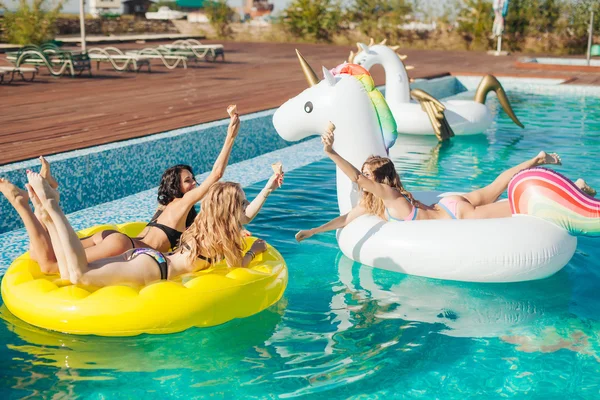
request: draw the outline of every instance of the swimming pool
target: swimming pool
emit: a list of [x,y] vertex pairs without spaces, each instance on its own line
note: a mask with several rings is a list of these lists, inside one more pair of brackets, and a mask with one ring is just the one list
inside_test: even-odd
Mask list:
[[[317,398],[465,398],[469,397],[592,398],[600,396],[600,300],[596,289],[600,283],[600,243],[589,238],[581,238],[574,258],[559,274],[541,281],[512,284],[476,284],[447,282],[403,275],[361,266],[340,255],[333,232],[313,237],[298,246],[292,237],[297,230],[315,226],[337,215],[333,163],[322,159],[317,139],[272,155],[247,161],[246,170],[229,171],[230,179],[246,178],[248,196],[256,195],[264,181],[272,156],[295,168],[287,173],[285,187],[272,196],[249,229],[279,249],[288,263],[290,275],[288,288],[281,302],[259,315],[210,329],[192,329],[175,335],[128,338],[77,337],[43,331],[13,319],[2,306],[0,326],[0,394],[1,398],[44,397],[91,398],[200,398],[207,397],[286,398],[307,395]],[[449,190],[474,188],[488,183],[497,173],[542,149],[560,152],[564,165],[556,169],[573,179],[583,175],[591,185],[600,188],[597,160],[600,154],[600,97],[569,95],[562,96],[509,92],[510,102],[528,129],[520,130],[502,112],[484,136],[457,138],[441,145],[433,138],[401,137],[392,155],[407,187],[416,190]],[[122,208],[128,217],[142,218],[132,206]],[[497,115],[498,102],[490,102]],[[77,223],[90,222],[81,216]]]

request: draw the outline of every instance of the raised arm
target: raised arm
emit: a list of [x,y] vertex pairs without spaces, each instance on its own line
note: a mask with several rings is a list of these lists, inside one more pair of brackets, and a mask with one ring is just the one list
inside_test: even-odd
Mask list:
[[334,135],[333,130],[328,130],[322,135],[321,140],[324,146],[324,151],[329,158],[334,162],[351,181],[357,183],[362,188],[380,198],[383,200],[393,199],[397,197],[397,192],[392,189],[389,185],[383,184],[367,178],[355,167],[341,156],[333,149]]
[[242,218],[242,224],[247,224],[251,222],[256,216],[266,201],[267,197],[275,190],[281,187],[283,180],[283,173],[281,174],[273,174],[263,189],[255,199],[247,206],[243,217]]
[[318,227],[307,230],[302,230],[298,232],[295,236],[296,240],[300,242],[316,234],[338,229],[342,228],[346,226],[355,219],[360,216],[366,214],[366,210],[362,206],[357,206],[348,213],[340,216]]
[[200,201],[205,195],[209,188],[215,183],[222,178],[228,163],[229,157],[231,153],[235,139],[237,136],[240,126],[239,115],[236,113],[232,113],[227,132],[227,135],[221,151],[214,164],[211,172],[207,178],[197,187],[190,191],[184,194],[183,199],[189,204],[193,205]]

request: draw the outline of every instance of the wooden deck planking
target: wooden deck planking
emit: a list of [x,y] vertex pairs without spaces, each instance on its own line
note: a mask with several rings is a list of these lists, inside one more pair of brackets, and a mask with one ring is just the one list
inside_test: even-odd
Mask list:
[[[228,117],[224,111],[228,104],[236,103],[240,112],[244,114],[276,107],[305,88],[306,84],[295,55],[294,48],[298,47],[318,74],[322,64],[330,68],[347,59],[350,48],[341,46],[269,43],[225,43],[227,63],[189,63],[188,69],[168,70],[153,60],[152,73],[114,73],[105,63],[99,72],[94,65],[92,77],[54,78],[43,72],[33,83],[16,82],[10,85],[0,85],[0,144],[4,146],[0,156],[0,165],[35,157],[41,154],[50,154],[147,135]],[[492,57],[484,53],[407,50],[409,57],[406,63],[416,67],[409,75],[416,78],[454,72],[478,74],[491,73],[502,75],[574,78],[570,83],[600,85],[600,74],[522,70],[515,66],[516,56]],[[372,73],[377,84],[384,84],[383,68],[375,67]],[[123,44],[118,47],[129,49],[156,45],[152,43],[147,45]]]

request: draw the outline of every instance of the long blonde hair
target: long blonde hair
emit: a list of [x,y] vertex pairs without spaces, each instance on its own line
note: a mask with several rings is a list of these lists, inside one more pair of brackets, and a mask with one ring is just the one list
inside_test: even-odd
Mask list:
[[238,183],[230,182],[217,182],[210,187],[202,202],[201,210],[192,224],[183,234],[180,241],[182,250],[187,249],[191,253],[189,254],[191,264],[201,255],[212,259],[213,264],[218,259],[224,258],[230,267],[236,267],[241,265],[243,257],[244,243],[241,232],[242,228],[241,220],[245,198],[244,192]]
[[[407,198],[410,203],[415,207],[425,209],[431,209],[431,206],[428,206],[415,199],[412,194],[403,187],[398,174],[395,169],[393,162],[388,158],[377,156],[370,156],[364,163],[362,167],[363,172],[365,167],[369,167],[372,173],[374,181],[388,185],[396,189]],[[385,219],[385,207],[382,199],[369,192],[363,191],[362,196],[360,201],[360,205],[365,208],[367,212]]]

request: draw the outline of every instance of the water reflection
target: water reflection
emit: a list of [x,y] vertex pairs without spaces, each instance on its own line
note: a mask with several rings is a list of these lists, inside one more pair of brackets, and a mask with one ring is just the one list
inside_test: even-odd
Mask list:
[[474,338],[497,338],[515,346],[516,350],[531,353],[535,352],[550,353],[562,350],[568,350],[592,357],[600,363],[600,325],[598,321],[584,320],[570,313],[569,308],[572,300],[572,285],[566,272],[561,272],[545,280],[505,284],[483,284],[443,281],[387,272],[360,265],[341,255],[338,261],[340,279],[358,301],[376,301],[378,310],[374,316],[378,319],[394,319],[444,325],[437,333],[453,337]]
[[26,363],[36,366],[54,366],[62,369],[95,370],[107,369],[123,372],[149,372],[172,369],[185,369],[208,372],[234,367],[241,368],[239,361],[244,358],[248,350],[259,349],[271,336],[280,322],[285,309],[286,302],[285,297],[274,306],[252,317],[238,320],[212,328],[192,328],[181,333],[166,335],[142,335],[138,337],[115,338],[107,337],[70,335],[49,331],[29,325],[12,315],[3,304],[0,308],[0,317],[6,321],[5,328],[15,333],[19,340],[13,338],[6,346],[19,354]]

